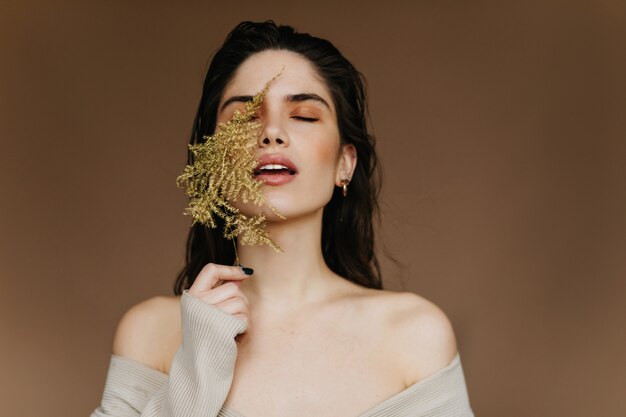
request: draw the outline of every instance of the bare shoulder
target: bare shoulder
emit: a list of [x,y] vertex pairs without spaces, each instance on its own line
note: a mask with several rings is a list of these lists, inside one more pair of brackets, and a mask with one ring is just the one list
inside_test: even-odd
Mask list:
[[407,386],[447,366],[457,353],[457,346],[453,328],[450,321],[444,311],[432,302],[412,292],[398,292],[382,290],[377,290],[370,296],[372,302],[377,305],[372,309],[381,317],[381,331],[387,343],[389,357],[397,359],[398,368],[403,370]]
[[157,296],[138,303],[129,309],[123,316],[118,324],[113,344],[113,354],[127,357],[168,374],[171,361],[182,340],[180,319],[180,297]]

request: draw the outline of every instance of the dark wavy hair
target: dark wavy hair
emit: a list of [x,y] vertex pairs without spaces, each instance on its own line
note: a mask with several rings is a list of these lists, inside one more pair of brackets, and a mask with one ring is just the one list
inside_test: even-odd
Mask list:
[[[334,193],[323,211],[322,246],[324,259],[330,269],[339,275],[364,287],[382,289],[382,281],[379,263],[376,256],[373,223],[378,214],[377,202],[380,186],[380,172],[375,151],[375,138],[368,132],[365,82],[363,77],[330,41],[295,31],[291,26],[276,25],[272,20],[260,23],[242,22],[233,29],[212,59],[204,81],[203,92],[193,124],[190,143],[195,144],[203,142],[205,137],[213,134],[216,127],[217,109],[225,88],[240,65],[252,55],[267,50],[282,50],[294,52],[309,60],[322,78],[330,92],[336,109],[338,127],[341,143],[355,145],[357,156],[357,165],[349,187],[349,194],[344,198],[339,187],[335,187]],[[216,230],[197,223],[191,227],[187,240],[185,265],[178,275],[174,285],[174,293],[178,295],[191,286],[202,268],[208,263],[231,265],[235,262],[234,244],[223,237],[223,223],[218,223]],[[188,164],[193,163],[193,155],[188,152]]]

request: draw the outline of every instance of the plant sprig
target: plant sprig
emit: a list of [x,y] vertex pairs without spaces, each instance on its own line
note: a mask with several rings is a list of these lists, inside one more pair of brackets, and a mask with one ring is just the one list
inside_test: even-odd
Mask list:
[[205,142],[188,146],[193,155],[193,163],[186,166],[183,172],[176,180],[177,186],[186,183],[186,195],[191,199],[184,214],[191,215],[195,223],[200,223],[212,228],[217,228],[216,216],[225,221],[224,236],[227,240],[237,238],[242,245],[251,245],[266,244],[278,251],[282,250],[271,238],[265,227],[266,216],[262,213],[249,217],[231,204],[241,199],[243,203],[251,202],[260,207],[266,205],[279,217],[285,219],[266,199],[262,192],[262,183],[254,178],[253,172],[257,164],[254,154],[255,145],[261,128],[261,123],[252,119],[261,105],[271,84],[281,74],[278,74],[265,84],[264,88],[253,97],[251,101],[247,102],[243,111],[236,111],[233,117],[228,122],[219,124],[214,135],[204,136]]

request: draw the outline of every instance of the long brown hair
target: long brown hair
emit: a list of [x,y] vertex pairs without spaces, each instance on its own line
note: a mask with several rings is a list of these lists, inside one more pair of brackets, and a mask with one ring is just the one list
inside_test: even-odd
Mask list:
[[[223,91],[239,66],[251,55],[267,50],[285,50],[297,53],[309,60],[325,82],[331,94],[336,110],[341,144],[352,144],[356,149],[358,163],[350,183],[348,196],[344,197],[337,186],[330,201],[324,208],[322,224],[322,248],[324,259],[330,269],[339,275],[364,287],[382,289],[382,281],[380,268],[374,248],[375,240],[373,222],[378,213],[377,201],[380,185],[380,172],[375,151],[375,139],[368,130],[365,88],[363,76],[329,41],[296,31],[290,26],[280,26],[271,21],[259,23],[242,22],[233,29],[212,59],[204,81],[203,92],[193,124],[190,143],[195,144],[203,142],[205,137],[213,134],[216,126],[217,110]],[[223,237],[223,224],[218,222],[218,227],[213,229],[197,223],[191,227],[187,240],[185,265],[178,275],[174,285],[174,293],[178,295],[191,286],[201,269],[208,263],[231,265],[235,262],[233,243]],[[188,152],[188,164],[193,163],[193,155]]]

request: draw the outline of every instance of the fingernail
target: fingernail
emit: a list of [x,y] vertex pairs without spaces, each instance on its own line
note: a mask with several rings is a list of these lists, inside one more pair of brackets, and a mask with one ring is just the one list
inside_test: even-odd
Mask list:
[[239,264],[240,267],[246,275],[252,275],[254,272],[255,271],[251,268],[244,267],[243,265]]

